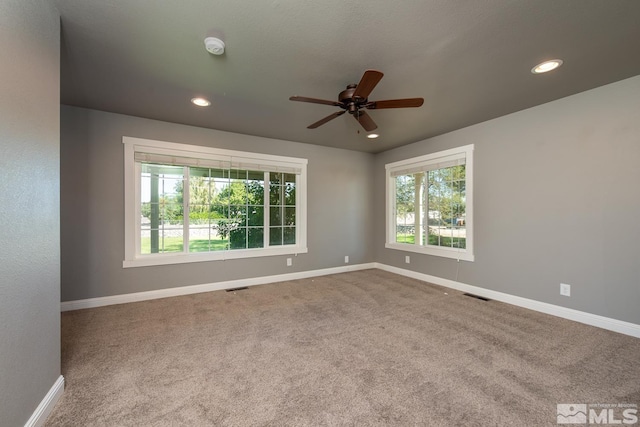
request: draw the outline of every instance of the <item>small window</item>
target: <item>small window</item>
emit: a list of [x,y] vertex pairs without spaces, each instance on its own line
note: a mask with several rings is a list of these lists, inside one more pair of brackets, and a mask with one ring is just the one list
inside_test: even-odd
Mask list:
[[306,159],[301,159],[248,153],[125,137],[125,231],[126,245],[124,267],[301,253],[306,252]]
[[472,175],[473,167],[473,144],[454,149],[397,162],[386,165],[387,185],[387,238],[386,247],[389,248],[473,261]]

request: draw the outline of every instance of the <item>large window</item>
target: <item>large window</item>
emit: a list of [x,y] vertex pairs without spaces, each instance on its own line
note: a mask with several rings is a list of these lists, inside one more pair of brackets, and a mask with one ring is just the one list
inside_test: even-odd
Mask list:
[[462,147],[393,163],[386,165],[387,181],[387,236],[386,247],[396,249],[466,260],[473,261],[472,175],[473,169],[473,144]]
[[298,253],[306,253],[306,160],[293,158],[248,153],[125,137],[125,236],[126,242],[124,267],[126,267]]

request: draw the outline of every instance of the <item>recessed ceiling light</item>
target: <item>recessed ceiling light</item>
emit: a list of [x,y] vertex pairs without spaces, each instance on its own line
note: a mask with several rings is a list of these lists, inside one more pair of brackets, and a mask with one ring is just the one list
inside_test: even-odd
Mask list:
[[191,99],[191,102],[196,105],[202,107],[210,106],[211,104],[211,102],[204,98],[198,97]]
[[379,136],[380,135],[373,133],[371,133],[367,135],[367,138],[372,139],[378,138]]
[[549,60],[541,63],[532,68],[531,72],[534,74],[539,74],[548,72],[553,70],[557,68],[563,64],[563,61],[560,59],[552,59],[554,60]]

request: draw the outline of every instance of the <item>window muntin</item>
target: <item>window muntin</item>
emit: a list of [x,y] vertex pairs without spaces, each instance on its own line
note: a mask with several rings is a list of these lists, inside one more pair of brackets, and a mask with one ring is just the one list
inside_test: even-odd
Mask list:
[[298,253],[306,253],[306,198],[304,191],[306,184],[306,160],[183,145],[125,137],[125,176],[126,186],[125,211],[125,231],[126,245],[124,266],[134,266]]
[[472,208],[472,161],[473,145],[386,165],[387,173],[387,243],[385,247],[473,261]]

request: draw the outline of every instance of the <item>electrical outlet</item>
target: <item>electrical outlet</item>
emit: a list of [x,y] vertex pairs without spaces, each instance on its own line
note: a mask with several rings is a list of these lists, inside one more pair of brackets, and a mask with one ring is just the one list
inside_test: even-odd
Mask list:
[[292,258],[287,258],[286,262],[287,266],[292,266]]
[[410,256],[405,256],[405,263],[409,264],[410,262]]
[[564,296],[570,297],[571,286],[569,284],[561,283],[560,286],[560,294]]
[[345,263],[349,263],[349,257],[348,255],[344,257],[344,261]]

